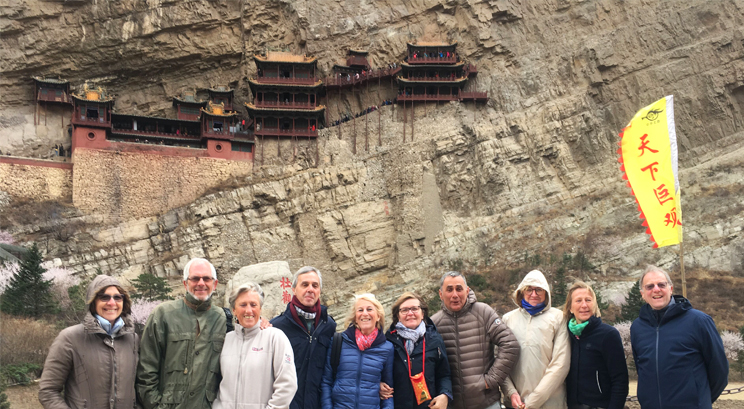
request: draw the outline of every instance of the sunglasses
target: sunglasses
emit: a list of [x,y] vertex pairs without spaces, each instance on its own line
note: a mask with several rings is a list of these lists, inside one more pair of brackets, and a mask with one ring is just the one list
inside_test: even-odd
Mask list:
[[112,297],[116,302],[122,302],[124,298],[122,295],[118,294],[111,296],[113,295],[105,294],[101,294],[103,295],[98,295],[98,299],[103,302],[107,302],[111,300]]
[[201,281],[203,280],[205,284],[209,285],[213,280],[213,278],[208,276],[204,276],[206,277],[189,277],[187,280],[196,285],[197,284]]
[[644,285],[644,287],[646,290],[647,291],[652,291],[656,285],[660,290],[664,290],[667,286],[667,283],[663,282],[660,283],[652,284],[648,284]]

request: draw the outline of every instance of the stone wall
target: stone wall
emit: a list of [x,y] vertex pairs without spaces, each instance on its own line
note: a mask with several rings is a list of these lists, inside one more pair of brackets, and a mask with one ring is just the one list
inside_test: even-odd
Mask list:
[[68,201],[72,194],[72,164],[68,163],[44,160],[35,160],[7,157],[0,157],[0,190],[15,198],[26,199],[34,201],[42,201],[55,200]]
[[221,186],[237,177],[248,175],[252,170],[252,163],[199,157],[192,158],[131,152],[77,149],[72,156],[75,164],[73,198],[73,204],[82,212],[103,214],[116,219],[136,218],[160,214],[172,209],[192,202],[209,190]]

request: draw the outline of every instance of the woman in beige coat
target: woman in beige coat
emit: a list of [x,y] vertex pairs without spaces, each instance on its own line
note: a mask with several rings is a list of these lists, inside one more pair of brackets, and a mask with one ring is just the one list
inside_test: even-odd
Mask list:
[[510,375],[501,386],[505,396],[505,402],[508,407],[519,409],[566,409],[566,397],[565,380],[570,368],[570,346],[567,328],[562,311],[551,307],[550,290],[546,279],[540,271],[534,270],[527,274],[514,293],[514,301],[520,307],[504,315],[503,320],[515,335],[520,345],[520,357]]
[[135,392],[134,387],[137,362],[138,340],[131,317],[131,302],[127,293],[115,278],[99,274],[88,286],[87,295],[88,310],[82,323],[65,329],[58,335],[50,349],[45,362],[40,383],[39,399],[44,409],[108,408],[112,409],[131,408],[135,407]]

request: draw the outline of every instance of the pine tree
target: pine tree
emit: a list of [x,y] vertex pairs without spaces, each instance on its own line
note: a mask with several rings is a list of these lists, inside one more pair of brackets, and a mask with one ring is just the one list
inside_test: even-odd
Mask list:
[[629,291],[626,297],[625,301],[625,305],[623,305],[621,310],[620,321],[634,321],[639,315],[641,307],[644,303],[640,293],[640,286],[638,281],[636,281],[632,288]]
[[136,290],[132,296],[135,299],[143,299],[151,301],[160,301],[169,300],[173,297],[170,296],[171,289],[168,285],[165,279],[161,278],[149,273],[144,273],[139,275],[136,279],[132,280],[133,285],[135,286]]
[[17,274],[12,277],[8,286],[3,294],[0,309],[7,314],[39,318],[47,314],[52,314],[58,311],[51,293],[52,280],[44,280],[43,275],[46,270],[41,266],[42,256],[35,242],[31,248],[24,256]]
[[566,301],[567,293],[567,284],[565,274],[565,269],[562,265],[556,272],[554,278],[553,290],[551,294],[551,305],[556,308],[562,308]]

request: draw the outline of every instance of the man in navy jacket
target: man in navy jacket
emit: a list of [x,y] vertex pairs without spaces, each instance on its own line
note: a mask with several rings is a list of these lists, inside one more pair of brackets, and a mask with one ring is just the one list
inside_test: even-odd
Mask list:
[[297,375],[298,388],[289,409],[320,409],[320,386],[328,349],[336,329],[336,324],[332,317],[328,316],[326,307],[320,305],[320,296],[322,285],[322,277],[320,271],[314,267],[306,266],[298,270],[294,275],[292,285],[294,295],[283,314],[270,321],[273,326],[283,331],[290,341],[294,352]]
[[680,296],[672,296],[672,283],[668,274],[658,267],[649,266],[640,278],[641,296],[648,303],[642,306],[639,316],[631,325],[631,343],[638,376],[638,398],[642,409],[661,409],[665,408],[684,409],[709,409],[728,383],[728,365],[721,338],[710,316],[693,308],[688,300]]

